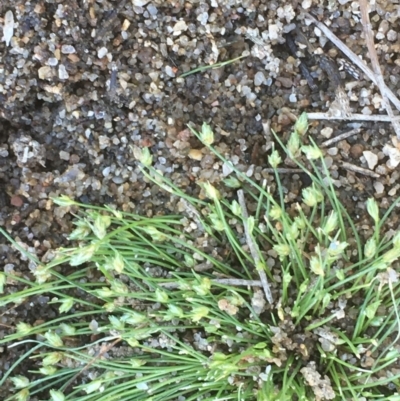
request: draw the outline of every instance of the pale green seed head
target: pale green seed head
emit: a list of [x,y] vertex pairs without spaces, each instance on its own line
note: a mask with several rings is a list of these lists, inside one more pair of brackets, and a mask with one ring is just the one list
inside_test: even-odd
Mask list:
[[4,291],[4,286],[6,282],[6,275],[2,272],[0,272],[0,293],[1,295]]
[[282,259],[290,255],[290,249],[289,245],[285,244],[277,244],[273,246],[273,248],[278,255],[279,258]]
[[277,205],[273,205],[270,210],[269,213],[268,217],[269,217],[275,220],[279,220],[282,216],[283,211],[282,211],[281,207]]
[[65,396],[62,392],[57,390],[51,389],[50,391],[51,401],[64,401],[66,400]]
[[224,183],[227,187],[236,189],[241,187],[242,185],[240,181],[237,178],[233,177],[229,177],[223,180]]
[[218,201],[221,197],[221,196],[218,190],[211,184],[208,181],[203,184],[203,188],[207,197],[212,200],[214,201]]
[[277,168],[282,161],[282,159],[279,154],[275,149],[269,157],[268,156],[268,161],[272,168]]
[[210,279],[206,278],[202,278],[200,282],[200,283],[192,285],[192,288],[196,293],[197,294],[201,296],[205,296],[209,294],[210,292],[211,287],[211,283]]
[[364,253],[365,257],[369,259],[375,256],[376,255],[377,247],[376,240],[373,238],[371,238],[367,240],[367,241],[364,248]]
[[149,168],[152,164],[152,154],[151,156],[150,151],[148,147],[141,148],[135,145],[134,146],[130,145],[131,150],[135,159],[145,166]]
[[288,153],[290,158],[295,159],[298,157],[300,148],[300,138],[297,132],[292,132],[286,146]]
[[63,354],[59,352],[53,352],[49,354],[42,360],[43,367],[44,366],[54,365],[57,364],[62,358]]
[[121,318],[121,320],[131,325],[137,325],[145,321],[146,321],[146,316],[143,314],[138,312],[132,311],[131,312],[123,314]]
[[155,241],[162,242],[166,240],[167,238],[164,234],[155,227],[153,226],[149,226],[145,228],[145,230],[150,237]]
[[155,293],[156,301],[160,303],[167,303],[169,301],[169,297],[167,293],[164,291],[160,289],[156,289]]
[[332,210],[329,215],[322,228],[322,231],[327,235],[328,235],[338,228],[338,216],[336,212],[337,211]]
[[295,124],[294,129],[299,135],[304,136],[306,133],[308,129],[308,118],[307,113],[303,112],[297,120]]
[[42,284],[46,282],[51,278],[51,274],[50,270],[47,266],[43,265],[38,265],[34,271],[33,273],[36,279],[36,281],[38,284]]
[[69,264],[72,266],[78,266],[84,263],[89,261],[97,250],[99,246],[95,243],[93,243],[89,245],[81,248],[72,255],[70,259]]
[[79,204],[67,196],[65,195],[61,195],[61,196],[54,198],[52,198],[53,202],[59,206],[65,207],[70,206],[76,205]]
[[366,203],[368,213],[373,219],[375,223],[378,223],[380,219],[379,216],[379,208],[377,203],[375,199],[373,198],[369,198]]
[[122,256],[119,252],[116,252],[115,255],[116,256],[112,259],[111,264],[116,273],[120,274],[123,272],[125,264],[124,265],[124,260]]
[[29,397],[30,399],[30,394],[28,389],[26,388],[24,388],[14,395],[15,399],[15,401],[28,401]]
[[16,327],[17,333],[21,335],[21,336],[25,336],[29,334],[31,332],[32,328],[33,327],[29,324],[23,322],[19,322]]
[[122,281],[117,279],[110,280],[111,288],[115,293],[119,295],[123,294],[127,294],[129,293],[129,289],[127,285],[123,282]]
[[74,304],[74,299],[72,298],[65,298],[60,301],[59,312],[61,313],[65,313],[69,311],[72,307]]
[[209,146],[213,144],[214,140],[214,134],[211,128],[208,124],[204,122],[202,126],[202,129],[200,134],[200,138],[203,144],[204,144],[207,146]]
[[323,277],[325,274],[322,263],[321,262],[319,257],[313,256],[312,256],[310,260],[310,270],[315,274]]
[[175,317],[181,318],[185,316],[184,315],[183,309],[175,305],[171,304],[169,304],[168,307],[170,313]]
[[53,331],[49,331],[45,333],[44,336],[47,340],[49,344],[53,347],[62,347],[64,344],[61,338],[58,334]]
[[224,223],[223,222],[219,217],[218,215],[214,213],[210,213],[209,216],[209,218],[211,221],[212,228],[218,231],[224,231],[225,229]]
[[323,154],[321,150],[316,146],[306,145],[308,146],[303,146],[301,147],[301,151],[305,154],[307,159],[310,160],[315,160],[323,157]]
[[396,248],[393,248],[383,254],[382,257],[382,263],[384,264],[388,264],[392,263],[400,257],[400,249]]
[[10,378],[13,383],[14,387],[18,389],[29,387],[30,381],[27,377],[20,375],[18,375]]
[[46,376],[54,375],[57,371],[57,368],[53,366],[44,366],[39,369],[40,373],[41,373]]
[[236,200],[233,200],[231,206],[232,213],[236,216],[241,216],[241,208],[239,204]]
[[110,322],[114,329],[118,330],[119,331],[123,331],[125,327],[125,325],[123,321],[119,318],[115,316],[111,315],[107,317],[108,318]]
[[394,235],[393,240],[393,245],[395,249],[400,249],[400,231],[399,231]]
[[339,256],[343,254],[345,250],[349,245],[347,242],[342,242],[338,241],[334,240],[336,241],[332,241],[329,246],[327,251],[329,256],[336,259]]
[[304,203],[305,204],[311,207],[314,207],[317,203],[316,199],[312,190],[309,186],[308,188],[304,188],[302,191],[302,199]]
[[99,390],[103,383],[104,382],[100,379],[96,380],[94,380],[82,386],[82,389],[88,394],[92,393],[98,390]]
[[76,328],[73,326],[65,323],[61,323],[60,325],[60,329],[62,330],[63,335],[67,336],[71,336],[75,335],[76,331]]
[[110,225],[111,224],[111,220],[110,216],[98,214],[93,224],[92,228],[93,232],[97,238],[102,239],[107,235],[107,229]]
[[207,317],[210,312],[209,308],[208,308],[204,306],[199,306],[201,307],[194,307],[188,315],[194,322],[198,322],[203,318]]
[[288,229],[286,233],[286,239],[289,241],[293,241],[297,239],[299,235],[299,231],[297,226],[296,224],[292,224]]

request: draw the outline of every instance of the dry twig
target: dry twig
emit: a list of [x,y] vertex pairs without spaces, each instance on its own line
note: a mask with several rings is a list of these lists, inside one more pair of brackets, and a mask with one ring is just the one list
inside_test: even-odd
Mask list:
[[347,120],[362,121],[366,121],[385,122],[400,121],[400,116],[395,116],[392,118],[386,115],[370,115],[356,114],[352,114],[348,116],[335,116],[327,113],[315,112],[313,113],[307,113],[308,119],[311,120]]
[[371,62],[373,70],[375,74],[376,83],[381,93],[382,97],[382,102],[387,112],[388,116],[392,119],[391,122],[395,131],[397,138],[400,139],[400,123],[392,118],[394,117],[392,108],[387,98],[385,91],[385,83],[382,74],[377,54],[375,47],[371,24],[369,18],[368,5],[366,0],[359,0],[359,7],[360,5],[362,23],[368,49],[369,55]]
[[[262,284],[260,280],[248,280],[232,278],[227,278],[221,279],[223,278],[219,279],[211,279],[212,283],[225,285],[236,286],[245,286],[262,287]],[[171,282],[167,283],[159,283],[160,286],[164,288],[171,289],[179,288],[180,284],[176,282]]]
[[321,147],[327,147],[333,144],[349,137],[357,134],[361,132],[361,128],[356,128],[354,129],[339,135],[335,137],[325,141],[321,143]]
[[[319,21],[309,13],[305,12],[305,16],[309,19],[323,32],[325,36],[335,44],[358,68],[364,72],[364,73],[373,83],[377,85],[376,78],[374,72],[370,70],[368,66],[353,52],[335,35],[329,30],[329,28]],[[400,111],[400,101],[392,91],[384,84],[383,88],[385,96],[394,104],[396,108]]]
[[346,169],[350,171],[368,176],[375,178],[379,178],[381,176],[380,175],[370,170],[360,167],[357,166],[347,162],[341,162],[341,166]]
[[[241,209],[244,227],[245,231],[246,241],[249,247],[251,255],[257,268],[261,264],[257,246],[253,240],[251,233],[248,226],[248,214],[244,196],[243,190],[238,190],[238,199]],[[265,271],[261,269],[256,268],[261,280],[262,286],[267,300],[272,306],[273,300],[272,295],[266,275]]]

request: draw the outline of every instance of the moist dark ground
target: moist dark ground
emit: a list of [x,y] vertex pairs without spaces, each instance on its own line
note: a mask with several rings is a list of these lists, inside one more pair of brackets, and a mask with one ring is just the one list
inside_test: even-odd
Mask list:
[[[273,139],[265,128],[267,122],[285,141],[296,117],[303,111],[326,111],[335,97],[335,89],[313,58],[309,56],[305,59],[319,88],[312,91],[298,69],[298,60],[292,56],[285,42],[285,34],[298,26],[308,39],[335,59],[343,56],[330,43],[316,36],[320,33],[305,23],[300,5],[312,11],[357,54],[368,61],[357,2],[240,1],[230,0],[196,1],[105,1],[13,1],[1,0],[0,16],[11,10],[14,16],[14,30],[10,45],[0,42],[0,224],[27,249],[40,257],[50,250],[66,244],[66,235],[71,227],[71,217],[52,203],[51,197],[63,194],[85,203],[114,205],[123,210],[148,215],[176,213],[176,203],[154,186],[144,180],[131,153],[129,145],[149,147],[158,168],[181,188],[191,194],[200,193],[198,182],[208,180],[218,187],[223,172],[216,159],[201,152],[202,147],[186,128],[189,121],[200,127],[205,120],[215,129],[217,149],[257,181],[274,179],[268,172],[267,153]],[[381,208],[387,209],[397,196],[399,173],[383,151],[385,145],[400,153],[391,125],[386,123],[350,122],[318,121],[311,122],[310,134],[317,143],[359,126],[361,133],[326,149],[328,164],[340,195],[362,230],[371,230],[364,222],[364,201],[371,196],[376,198]],[[378,1],[370,15],[378,54],[386,83],[395,94],[399,93],[400,49],[398,38],[400,9],[395,2]],[[10,333],[20,321],[34,323],[53,316],[58,312],[44,299],[31,299],[17,308],[1,310],[0,337]],[[379,91],[367,80],[357,80],[343,73],[346,93],[350,96],[353,113],[382,114]],[[1,268],[32,278],[29,267],[5,239],[0,238]],[[308,184],[307,176],[291,174],[282,176],[288,201],[297,199],[304,185]],[[249,53],[247,57],[224,67],[179,78],[179,75],[197,67],[231,59]],[[245,37],[248,28],[264,33],[264,54],[260,59],[252,50],[254,43]],[[355,174],[340,167],[341,160],[376,171],[378,178]],[[0,352],[0,370],[6,370],[19,357],[16,350],[3,348]],[[395,212],[388,227],[397,230],[397,217]],[[366,161],[375,154],[378,160],[371,168]],[[18,373],[25,373],[31,366],[24,365]],[[17,287],[7,287],[6,291],[16,291]]]

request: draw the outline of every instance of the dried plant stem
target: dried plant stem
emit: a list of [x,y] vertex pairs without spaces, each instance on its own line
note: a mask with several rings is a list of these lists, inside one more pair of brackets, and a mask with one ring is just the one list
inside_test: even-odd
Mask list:
[[370,170],[362,168],[347,162],[341,162],[341,166],[346,169],[350,171],[368,176],[375,178],[379,178],[381,176],[380,175]]
[[313,113],[308,113],[307,115],[309,120],[347,120],[364,121],[385,122],[400,121],[400,117],[398,116],[391,117],[386,115],[373,115],[353,114],[346,116],[341,115],[339,116],[333,116],[327,113],[315,112]]
[[381,93],[383,105],[385,108],[389,117],[392,118],[392,124],[396,134],[397,138],[400,139],[400,122],[393,120],[394,115],[390,103],[387,98],[385,90],[385,83],[382,74],[376,50],[375,48],[373,34],[368,12],[368,5],[366,0],[359,0],[359,7],[360,5],[362,23],[368,49],[369,56],[371,60],[372,67],[375,75],[376,83]]
[[[257,246],[253,240],[248,226],[248,214],[243,190],[238,190],[237,195],[238,193],[238,199],[241,209],[246,239],[247,245],[249,246],[250,252],[256,266],[260,266],[260,260],[258,251]],[[257,269],[267,301],[272,305],[273,302],[272,294],[269,285],[265,271],[261,269]]]
[[[305,12],[305,16],[309,19],[323,32],[325,36],[335,44],[358,68],[364,72],[364,73],[373,83],[377,85],[377,81],[374,72],[370,70],[358,56],[352,51],[335,35],[329,30],[329,28],[319,21],[309,13]],[[396,108],[400,111],[400,101],[390,89],[384,84],[383,88],[385,96],[394,104]]]
[[356,128],[354,129],[339,135],[331,139],[325,141],[321,143],[321,147],[327,147],[331,145],[349,137],[357,134],[361,132],[361,128]]
[[229,278],[225,279],[219,279],[211,280],[214,282],[225,285],[242,286],[247,286],[262,287],[262,282],[259,280],[246,280],[240,279]]
[[[248,280],[232,278],[226,278],[222,279],[211,279],[212,283],[233,286],[243,286],[262,287],[262,284],[260,280]],[[159,283],[160,286],[164,288],[171,289],[179,288],[180,284],[178,283],[171,282],[169,283]]]

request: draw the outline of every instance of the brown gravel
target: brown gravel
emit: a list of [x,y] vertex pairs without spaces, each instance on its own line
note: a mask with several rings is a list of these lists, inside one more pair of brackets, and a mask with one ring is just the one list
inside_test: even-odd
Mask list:
[[[65,234],[70,228],[69,218],[62,209],[54,206],[49,197],[61,194],[92,204],[113,204],[122,209],[148,215],[176,212],[176,201],[144,181],[129,149],[130,144],[150,147],[157,167],[180,187],[192,194],[200,192],[195,182],[207,180],[219,184],[223,169],[216,169],[216,158],[202,153],[200,144],[189,134],[185,124],[208,122],[215,128],[217,149],[257,181],[266,178],[271,182],[265,150],[270,147],[270,139],[262,124],[270,120],[272,128],[285,139],[296,115],[303,111],[326,111],[335,98],[326,75],[310,56],[306,61],[319,89],[312,92],[298,69],[299,61],[286,49],[284,35],[298,26],[314,47],[336,59],[343,57],[313,26],[306,26],[299,6],[313,12],[356,53],[368,61],[357,2],[348,1],[330,2],[329,8],[321,8],[319,1],[224,0],[196,1],[157,0],[105,1],[47,1],[3,0],[0,4],[0,35],[6,38],[0,45],[0,224],[39,257],[49,249],[65,245]],[[362,203],[368,196],[376,196],[382,208],[387,208],[398,194],[400,147],[389,124],[377,123],[361,123],[362,132],[327,148],[327,160],[339,192],[351,211],[361,219],[364,213]],[[400,94],[399,4],[383,0],[374,5],[371,17],[378,54],[386,83],[394,93]],[[383,113],[379,90],[364,79],[356,80],[343,72],[344,88],[354,112],[369,114]],[[13,328],[16,322],[51,317],[56,312],[44,298],[1,314],[0,337]],[[334,136],[358,127],[360,123],[312,122],[310,133],[318,143],[326,140],[320,130],[330,128]],[[0,247],[1,265],[30,274],[25,262],[1,239]],[[346,162],[368,169],[365,150],[377,155],[378,161],[374,170],[380,178],[366,177],[342,168],[340,162]],[[230,65],[180,78],[180,74],[201,66],[231,59],[244,54],[250,55]],[[304,183],[302,175],[282,177],[290,200],[296,200]],[[0,372],[10,366],[16,354],[0,352]],[[6,13],[11,9],[14,23],[4,28]]]

